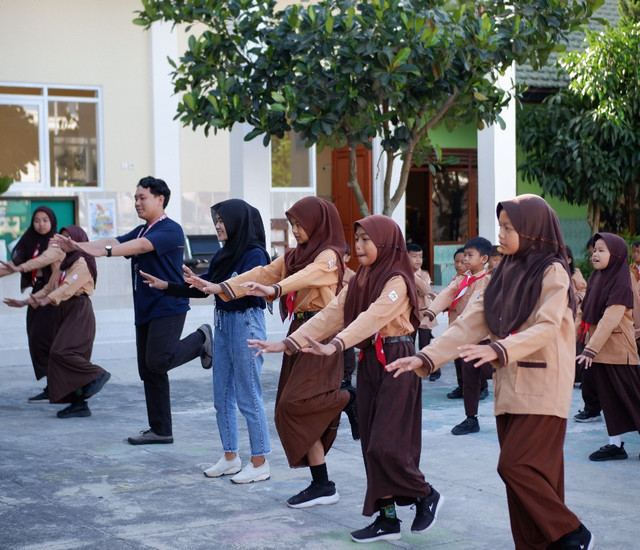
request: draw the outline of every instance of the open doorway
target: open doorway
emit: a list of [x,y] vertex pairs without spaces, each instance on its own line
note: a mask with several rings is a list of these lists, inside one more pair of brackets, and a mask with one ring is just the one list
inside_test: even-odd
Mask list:
[[436,248],[446,245],[462,245],[470,238],[477,235],[477,151],[473,149],[444,149],[442,155],[451,162],[438,166],[434,175],[427,166],[411,168],[406,193],[406,223],[405,234],[407,242],[420,245],[424,251],[424,268],[434,275],[435,254]]

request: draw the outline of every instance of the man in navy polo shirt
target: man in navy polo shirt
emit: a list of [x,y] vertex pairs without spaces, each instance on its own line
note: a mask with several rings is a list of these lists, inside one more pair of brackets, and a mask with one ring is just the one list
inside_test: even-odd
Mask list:
[[80,248],[94,256],[124,256],[131,259],[131,269],[135,318],[138,371],[144,385],[149,425],[149,429],[127,439],[131,445],[173,443],[169,380],[167,371],[200,356],[203,368],[210,368],[212,363],[212,328],[208,325],[203,325],[193,333],[180,340],[189,304],[188,298],[170,296],[144,283],[139,271],[151,273],[169,282],[183,283],[184,235],[180,225],[166,216],[165,209],[171,195],[166,182],[150,176],[140,180],[135,193],[135,206],[138,216],[146,222],[128,233],[114,238],[102,239],[88,243],[71,243],[75,247]]

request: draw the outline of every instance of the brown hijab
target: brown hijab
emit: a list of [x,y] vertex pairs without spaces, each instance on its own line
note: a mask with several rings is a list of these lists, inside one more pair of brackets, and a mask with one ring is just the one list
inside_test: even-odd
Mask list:
[[[91,255],[80,250],[74,250],[74,251],[67,253],[60,265],[60,270],[64,271],[76,262],[80,257],[84,257],[88,268],[94,281],[94,286],[97,281],[97,270],[95,258]],[[76,242],[88,242],[88,237],[85,231],[80,227],[75,225],[71,225],[61,229],[59,232],[66,231],[71,239]]]
[[351,323],[360,313],[364,311],[379,297],[384,286],[391,277],[399,275],[403,277],[407,286],[407,291],[412,308],[411,321],[416,330],[420,324],[418,315],[419,307],[415,284],[414,273],[408,254],[404,238],[398,225],[389,217],[381,215],[372,215],[358,221],[354,225],[355,230],[359,225],[368,235],[377,248],[378,253],[376,261],[371,266],[360,266],[349,284],[344,309],[344,316],[345,326]]
[[[491,332],[502,339],[518,329],[530,315],[540,296],[544,272],[551,263],[557,262],[563,266],[570,281],[570,273],[566,255],[566,248],[556,213],[540,196],[526,194],[497,204],[497,216],[504,209],[519,236],[519,248],[516,254],[504,256],[501,262],[494,270],[490,281],[484,293],[484,307],[486,320]],[[568,306],[575,312],[572,284],[569,283]]]
[[[285,213],[288,219],[295,218],[305,231],[308,237],[307,242],[285,252],[284,260],[287,275],[298,272],[313,262],[322,251],[330,249],[336,253],[339,277],[337,290],[341,289],[344,272],[343,259],[346,248],[346,242],[337,208],[331,203],[314,195],[299,200]],[[285,299],[280,299],[280,310],[283,320],[287,317],[286,303]]]
[[626,243],[621,237],[611,233],[599,233],[593,236],[594,242],[600,239],[604,241],[611,255],[607,267],[602,270],[595,270],[589,278],[586,293],[582,305],[582,320],[593,325],[599,322],[607,307],[613,305],[623,305],[628,308],[633,308],[634,304],[632,284],[628,267],[628,251]]

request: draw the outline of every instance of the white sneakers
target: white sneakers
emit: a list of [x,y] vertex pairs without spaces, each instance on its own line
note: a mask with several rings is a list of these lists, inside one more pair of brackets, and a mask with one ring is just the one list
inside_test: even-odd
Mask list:
[[227,461],[223,455],[216,464],[204,471],[205,476],[214,478],[226,475],[236,474],[241,471],[241,459],[237,454],[234,459]]
[[262,481],[266,480],[270,478],[270,467],[266,457],[263,464],[258,467],[254,467],[250,460],[242,469],[240,456],[236,455],[234,459],[227,461],[223,455],[216,464],[204,471],[205,476],[214,478],[222,476],[235,474],[231,479],[232,483],[243,484]]
[[258,467],[254,467],[251,461],[248,462],[242,470],[231,478],[231,482],[238,484],[243,484],[268,480],[270,477],[270,467],[266,457],[264,463]]

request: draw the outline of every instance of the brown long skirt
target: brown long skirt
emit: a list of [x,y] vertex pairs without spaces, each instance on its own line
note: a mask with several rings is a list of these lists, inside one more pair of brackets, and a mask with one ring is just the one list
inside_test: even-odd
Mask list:
[[59,312],[58,323],[50,351],[48,369],[48,383],[51,403],[61,403],[70,402],[74,392],[97,378],[105,372],[100,366],[90,363],[95,333],[95,318],[91,302],[88,297],[75,296],[63,302],[58,306]]
[[[412,373],[394,378],[392,373],[388,373],[377,359],[373,345],[364,349],[362,358],[358,365],[357,384],[357,401],[362,451],[367,479],[367,487],[363,508],[363,515],[371,516],[378,510],[377,501],[391,494],[398,505],[411,505],[417,497],[424,497],[430,494],[431,489],[419,468],[421,452],[422,408],[422,380]],[[385,356],[388,363],[398,358],[412,355],[416,352],[412,342],[398,342],[384,345]]]
[[640,431],[640,367],[636,365],[612,365],[593,362],[592,367],[599,399],[602,407],[609,436],[614,436],[633,431]]
[[516,550],[541,550],[580,526],[580,520],[564,505],[564,465],[563,448],[566,430],[566,419],[548,415],[523,415],[503,414],[496,416],[497,432],[500,445],[498,472],[506,487],[512,534]]
[[[327,357],[301,353],[290,355],[284,354],[275,403],[275,424],[289,464],[292,468],[309,466],[307,454],[312,445],[320,439],[326,455],[335,440],[342,410],[350,399],[347,391],[339,391],[343,374],[343,354],[336,354]],[[289,330],[289,335],[304,323],[300,320],[294,320]]]

